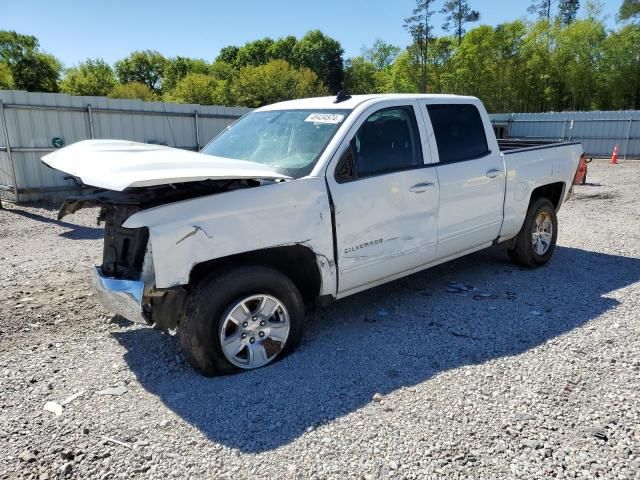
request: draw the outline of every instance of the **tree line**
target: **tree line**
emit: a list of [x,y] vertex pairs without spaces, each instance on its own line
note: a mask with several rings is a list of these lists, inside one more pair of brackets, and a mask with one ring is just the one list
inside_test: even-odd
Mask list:
[[[452,93],[478,96],[492,112],[513,112],[606,109],[640,109],[640,0],[624,0],[617,17],[618,28],[607,31],[600,2],[591,0],[585,4],[585,14],[579,17],[580,0],[535,0],[528,9],[538,17],[533,21],[516,20],[495,26],[481,25],[471,28],[482,16],[465,0],[445,0],[439,6],[437,0],[416,0],[416,7],[402,23],[410,38],[409,47],[401,48],[379,39],[355,57],[346,59],[340,42],[316,29],[301,37],[263,38],[241,45],[224,47],[213,61],[178,56],[169,58],[154,50],[136,51],[111,65],[100,58],[88,59],[66,70],[56,57],[42,50],[36,37],[11,31],[0,31],[0,88],[141,99],[203,104],[234,105],[253,107],[288,99],[337,93],[342,88],[353,94],[400,92]],[[436,11],[444,15],[442,27],[446,35],[436,37],[434,17]]]

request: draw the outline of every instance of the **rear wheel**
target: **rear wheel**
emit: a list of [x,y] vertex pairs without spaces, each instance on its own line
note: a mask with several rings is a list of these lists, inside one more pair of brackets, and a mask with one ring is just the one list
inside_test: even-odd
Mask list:
[[543,265],[549,261],[553,254],[555,248],[557,236],[557,218],[555,209],[552,203],[546,198],[540,198],[532,203],[529,208],[523,226],[516,239],[512,249],[508,252],[512,262],[518,265],[530,267],[535,267]]
[[193,367],[208,376],[221,375],[259,368],[273,362],[294,350],[301,338],[304,320],[304,308],[301,296],[297,288],[287,276],[273,269],[259,266],[248,266],[236,268],[207,278],[195,286],[187,302],[185,316],[178,329],[180,344],[186,358]]

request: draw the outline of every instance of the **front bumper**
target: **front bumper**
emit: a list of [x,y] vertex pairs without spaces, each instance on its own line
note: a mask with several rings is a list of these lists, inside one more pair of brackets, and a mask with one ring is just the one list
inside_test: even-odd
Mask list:
[[137,323],[148,324],[142,313],[142,297],[144,289],[144,282],[141,280],[132,280],[120,279],[104,276],[99,266],[93,269],[92,282],[93,288],[103,306],[113,313],[121,316],[129,320]]

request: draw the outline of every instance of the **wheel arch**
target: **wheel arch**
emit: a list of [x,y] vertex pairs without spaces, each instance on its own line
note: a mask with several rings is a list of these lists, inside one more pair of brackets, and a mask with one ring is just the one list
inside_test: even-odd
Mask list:
[[272,268],[282,273],[292,280],[300,292],[305,304],[312,304],[320,294],[322,283],[322,277],[318,262],[318,257],[312,249],[304,245],[294,244],[250,251],[210,260],[195,265],[191,270],[189,278],[189,285],[194,286],[207,276],[239,266],[257,265]]
[[549,199],[555,208],[556,212],[560,209],[566,188],[565,182],[555,182],[539,186],[532,190],[529,202],[529,205],[531,205],[540,198],[545,198]]

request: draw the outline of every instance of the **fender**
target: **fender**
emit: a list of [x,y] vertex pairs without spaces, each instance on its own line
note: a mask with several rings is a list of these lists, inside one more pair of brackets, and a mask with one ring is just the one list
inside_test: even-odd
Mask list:
[[168,288],[188,284],[191,270],[199,263],[232,255],[279,246],[301,244],[311,249],[316,255],[322,282],[320,295],[335,295],[337,278],[333,248],[331,212],[324,179],[319,177],[305,177],[300,179],[269,184],[254,188],[237,190],[211,196],[201,197],[156,207],[136,213],[127,219],[123,225],[127,228],[148,227],[157,288]]

